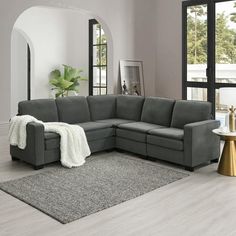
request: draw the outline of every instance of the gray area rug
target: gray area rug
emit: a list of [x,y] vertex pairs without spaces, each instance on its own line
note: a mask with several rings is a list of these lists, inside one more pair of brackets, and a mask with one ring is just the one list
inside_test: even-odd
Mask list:
[[15,180],[8,181],[0,184],[0,189],[36,208],[64,224],[71,222],[80,218],[102,210],[134,198],[158,188],[188,176],[188,174],[174,169],[162,166],[154,162],[115,152],[92,156],[87,159],[86,163],[81,167],[70,169],[66,169],[59,166],[39,174],[25,177]]

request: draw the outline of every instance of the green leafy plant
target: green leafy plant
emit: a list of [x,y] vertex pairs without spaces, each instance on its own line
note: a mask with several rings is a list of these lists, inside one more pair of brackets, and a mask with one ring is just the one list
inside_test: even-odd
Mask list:
[[81,74],[83,71],[84,70],[77,69],[67,65],[63,65],[64,69],[64,71],[62,74],[61,71],[57,69],[55,70],[50,73],[50,78],[49,82],[52,86],[52,90],[56,90],[56,97],[61,97],[68,96],[70,90],[71,91],[79,92],[79,85],[80,85],[79,81],[82,80],[87,80],[87,78],[86,77],[82,77]]

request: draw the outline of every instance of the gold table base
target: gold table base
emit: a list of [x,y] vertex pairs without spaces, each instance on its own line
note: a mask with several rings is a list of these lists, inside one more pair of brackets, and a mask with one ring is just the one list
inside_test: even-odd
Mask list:
[[236,176],[236,146],[235,137],[226,137],[224,138],[225,142],[223,150],[218,168],[218,173],[228,176]]

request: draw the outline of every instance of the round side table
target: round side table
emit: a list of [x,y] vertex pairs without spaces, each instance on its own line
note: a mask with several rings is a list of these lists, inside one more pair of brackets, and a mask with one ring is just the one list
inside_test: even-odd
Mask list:
[[223,132],[219,129],[214,129],[212,132],[219,136],[220,136],[221,140],[224,140],[225,142],[223,150],[218,167],[218,173],[228,176],[236,176],[236,132]]

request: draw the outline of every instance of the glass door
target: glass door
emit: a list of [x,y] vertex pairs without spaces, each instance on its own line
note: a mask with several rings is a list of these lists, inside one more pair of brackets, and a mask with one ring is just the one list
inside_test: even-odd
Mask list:
[[222,125],[225,125],[225,117],[227,113],[227,106],[221,102],[223,96],[230,96],[230,94],[227,95],[223,94],[223,87],[236,87],[236,0],[232,1],[208,0],[192,0],[183,2],[183,99],[193,100],[210,101],[213,105],[213,114],[216,119],[220,120]]
[[208,52],[207,54],[208,47],[207,20],[208,15],[207,14],[208,9],[207,4],[202,1],[191,1],[191,4],[188,0],[188,2],[183,2],[183,72],[183,95],[184,99],[193,100],[207,101],[208,99],[207,85],[208,81],[207,73],[208,61]]
[[216,2],[215,5],[215,86],[215,109],[216,119],[221,120],[222,125],[227,125],[226,118],[228,113],[227,104],[224,104],[226,99],[224,98],[227,96],[233,96],[228,91],[227,95],[225,90],[221,88],[228,87],[236,87],[236,1],[224,1],[222,2]]
[[195,5],[186,6],[186,26],[187,30],[186,37],[186,71],[187,91],[187,100],[207,100],[207,88],[206,90],[208,79],[206,74],[207,68],[207,8],[207,4],[201,4]]

